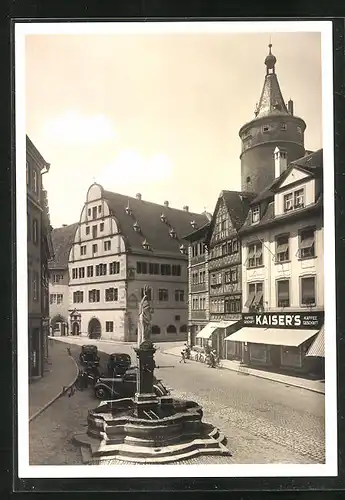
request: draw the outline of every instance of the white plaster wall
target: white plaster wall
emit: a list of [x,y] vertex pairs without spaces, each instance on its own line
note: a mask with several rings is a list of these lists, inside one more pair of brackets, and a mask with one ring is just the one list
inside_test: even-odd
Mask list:
[[[96,318],[100,321],[101,327],[101,338],[104,340],[126,341],[125,315],[125,311],[121,310],[112,310],[104,311],[106,310],[83,311],[80,310],[81,314],[81,336],[88,336],[88,327],[89,323],[92,318]],[[106,321],[113,321],[114,325],[114,332],[106,332]]]
[[285,190],[278,192],[280,193],[275,194],[275,216],[284,214],[284,196],[289,193],[300,189],[304,189],[304,207],[315,203],[315,179],[307,179],[305,183],[297,184],[299,185],[291,187],[288,185]]

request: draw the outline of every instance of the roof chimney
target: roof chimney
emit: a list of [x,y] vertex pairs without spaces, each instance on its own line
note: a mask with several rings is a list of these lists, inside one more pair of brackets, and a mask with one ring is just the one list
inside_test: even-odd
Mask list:
[[141,193],[137,193],[136,195],[136,199],[141,200],[142,198],[142,197]]
[[184,207],[183,205],[183,210],[187,212],[189,211],[189,206],[185,205]]
[[164,201],[164,205],[165,207],[169,207],[169,201],[165,200],[167,201]]
[[275,178],[277,178],[286,170],[287,166],[287,155],[286,151],[278,149],[280,147],[276,147],[274,151],[275,169]]
[[288,112],[292,115],[294,114],[293,103],[293,102],[290,98],[287,104],[288,110]]

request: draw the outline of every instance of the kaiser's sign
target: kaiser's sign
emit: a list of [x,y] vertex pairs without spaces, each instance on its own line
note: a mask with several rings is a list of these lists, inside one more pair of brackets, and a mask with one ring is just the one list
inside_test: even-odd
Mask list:
[[271,327],[280,328],[301,328],[320,329],[323,323],[323,312],[310,312],[305,313],[301,313],[253,313],[243,314],[243,326],[263,327],[267,328]]

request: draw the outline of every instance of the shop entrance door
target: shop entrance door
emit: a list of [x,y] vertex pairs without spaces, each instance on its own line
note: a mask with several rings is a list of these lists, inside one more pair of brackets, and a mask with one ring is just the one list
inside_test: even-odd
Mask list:
[[281,347],[279,346],[274,345],[270,346],[270,356],[271,364],[273,368],[279,368],[281,364]]

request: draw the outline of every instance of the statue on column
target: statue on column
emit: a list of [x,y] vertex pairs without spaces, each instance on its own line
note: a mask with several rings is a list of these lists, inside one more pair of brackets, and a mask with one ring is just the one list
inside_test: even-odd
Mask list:
[[143,297],[139,305],[139,309],[138,332],[138,347],[140,347],[141,343],[150,339],[151,325],[151,307],[148,298],[148,287],[145,285]]

